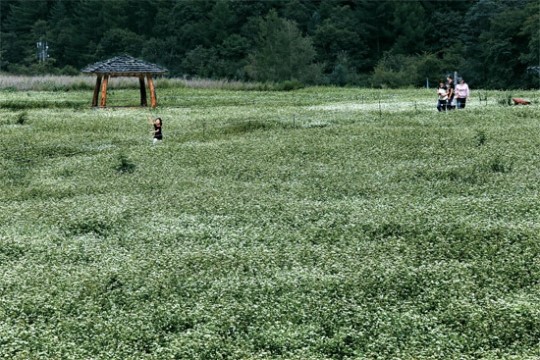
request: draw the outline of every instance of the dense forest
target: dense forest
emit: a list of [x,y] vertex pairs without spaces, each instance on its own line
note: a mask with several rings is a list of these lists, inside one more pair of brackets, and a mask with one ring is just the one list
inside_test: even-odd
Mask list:
[[114,0],[107,1],[85,0],[0,0],[1,39],[0,68],[2,72],[18,74],[75,74],[88,64],[120,54],[128,54],[167,67],[169,76],[196,77],[276,82],[290,80],[311,84],[351,85],[385,87],[423,86],[428,78],[431,83],[456,70],[475,88],[538,88],[540,67],[540,4],[539,0],[391,1],[357,0],[185,0]]

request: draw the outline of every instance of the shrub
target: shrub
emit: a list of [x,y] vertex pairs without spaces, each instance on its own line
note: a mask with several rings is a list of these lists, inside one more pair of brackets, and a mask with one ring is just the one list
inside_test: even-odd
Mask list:
[[510,93],[503,93],[502,96],[497,99],[497,103],[500,105],[504,106],[508,106],[512,105],[512,94]]
[[74,221],[68,224],[64,227],[64,231],[67,235],[72,236],[76,236],[88,234],[94,234],[92,235],[103,237],[108,235],[113,229],[113,227],[111,223],[102,219],[90,218],[85,220]]
[[289,91],[304,88],[304,84],[302,82],[295,80],[288,80],[282,82],[276,86],[276,90]]
[[75,76],[80,74],[80,71],[74,67],[70,65],[67,65],[61,69],[59,73],[61,75]]
[[18,114],[16,119],[16,123],[20,125],[24,125],[24,124],[28,119],[28,113],[25,111],[22,112]]
[[118,155],[118,162],[115,168],[118,173],[133,173],[135,170],[136,166],[131,160],[127,158],[125,154],[122,153]]
[[372,77],[372,86],[386,88],[384,87],[395,88],[413,86],[422,86],[425,82],[427,78],[433,80],[432,77],[442,73],[442,66],[441,61],[437,59],[435,55],[428,53],[415,56],[407,56],[399,54],[386,53],[384,57],[379,61],[375,67]]
[[226,134],[239,134],[246,133],[259,130],[266,130],[271,127],[271,124],[267,122],[255,120],[250,120],[244,121],[234,123],[224,128],[223,133]]
[[485,132],[481,130],[478,130],[474,138],[476,143],[476,146],[479,147],[485,144],[485,143],[487,139]]
[[496,157],[489,162],[489,170],[494,173],[508,173],[512,171],[512,165],[504,162],[498,154]]

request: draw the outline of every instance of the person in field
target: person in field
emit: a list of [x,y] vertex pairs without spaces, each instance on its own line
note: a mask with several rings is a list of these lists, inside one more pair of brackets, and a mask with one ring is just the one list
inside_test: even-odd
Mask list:
[[153,119],[150,117],[148,118],[149,124],[153,125],[153,129],[151,132],[153,135],[153,143],[154,145],[162,141],[163,137],[162,130],[162,120],[160,117]]
[[454,101],[455,91],[455,85],[452,77],[448,75],[446,84],[448,96],[447,103],[447,110],[451,110],[455,109],[456,105]]
[[456,85],[455,90],[456,95],[457,107],[459,109],[464,109],[466,104],[466,101],[470,94],[470,91],[468,85],[462,77],[459,82],[460,83]]
[[448,110],[447,109],[447,107],[448,93],[446,85],[441,81],[440,80],[437,90],[438,99],[437,108],[439,112]]

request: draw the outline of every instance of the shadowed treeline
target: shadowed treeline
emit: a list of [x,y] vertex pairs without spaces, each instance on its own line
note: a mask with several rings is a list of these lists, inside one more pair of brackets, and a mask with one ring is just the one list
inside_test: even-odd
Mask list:
[[498,89],[538,87],[539,44],[538,31],[540,4],[534,0],[421,1],[319,0],[260,0],[242,1],[210,0],[125,0],[105,1],[81,0],[65,1],[61,0],[45,1],[4,0],[0,2],[0,27],[1,31],[0,70],[20,74],[55,74],[73,75],[86,65],[124,53],[167,67],[172,77],[203,78],[264,82],[296,81],[301,83],[387,87],[423,86],[428,79],[432,84],[448,73],[458,71],[472,87]]

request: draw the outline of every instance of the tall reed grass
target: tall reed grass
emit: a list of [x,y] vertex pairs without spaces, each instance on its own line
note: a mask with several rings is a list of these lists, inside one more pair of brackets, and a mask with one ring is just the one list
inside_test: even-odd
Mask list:
[[[31,76],[0,74],[0,90],[15,91],[59,91],[82,90],[92,90],[95,85],[95,77],[86,75],[70,76],[44,75],[46,76]],[[267,83],[256,83],[222,79],[223,80],[201,79],[167,78],[157,78],[154,83],[161,88],[182,88],[205,89],[240,90],[279,90],[284,87],[279,84]],[[115,77],[110,79],[109,83],[109,87],[113,89],[135,89],[139,87],[139,83],[136,78],[122,77]]]
[[0,77],[0,90],[23,91],[44,91],[67,90],[78,90],[93,89],[95,78],[88,76],[52,76],[54,75],[36,76],[8,75],[2,74]]

